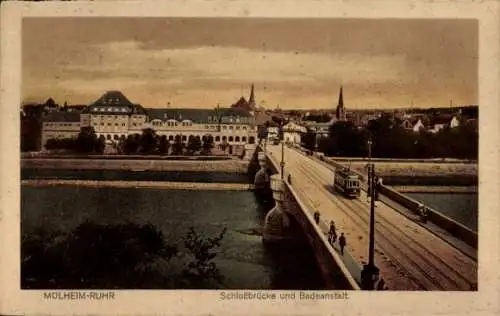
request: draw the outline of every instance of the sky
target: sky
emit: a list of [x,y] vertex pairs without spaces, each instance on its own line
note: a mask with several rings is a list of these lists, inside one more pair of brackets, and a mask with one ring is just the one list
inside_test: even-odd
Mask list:
[[44,101],[51,97],[61,104],[90,104],[108,90],[120,90],[133,102],[152,108],[176,107],[195,108],[208,108],[229,106],[243,96],[248,99],[251,84],[255,85],[256,104],[272,109],[278,106],[283,109],[322,109],[333,108],[337,105],[339,90],[343,86],[344,104],[347,109],[373,108],[423,107],[478,104],[478,25],[476,20],[371,19],[205,18],[149,18],[69,17],[65,18],[25,18],[23,22],[22,54],[23,102]]

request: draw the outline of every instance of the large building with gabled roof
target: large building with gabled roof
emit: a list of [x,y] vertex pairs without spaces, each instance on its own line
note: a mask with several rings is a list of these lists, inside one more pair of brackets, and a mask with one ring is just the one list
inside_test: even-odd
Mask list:
[[133,103],[119,91],[107,91],[99,98],[83,109],[80,113],[72,112],[71,122],[78,123],[78,128],[74,128],[70,131],[61,132],[61,127],[68,124],[65,117],[51,119],[43,124],[42,134],[43,146],[49,138],[62,138],[77,137],[80,128],[88,126],[92,127],[98,136],[105,139],[107,143],[112,144],[133,134],[141,134],[144,129],[151,128],[160,136],[165,135],[172,143],[177,135],[181,136],[182,140],[186,141],[190,136],[195,137],[212,136],[216,145],[227,145],[235,147],[242,147],[246,144],[252,144],[256,142],[257,129],[253,113],[243,108],[236,107],[208,109],[180,108],[145,108],[139,104]]

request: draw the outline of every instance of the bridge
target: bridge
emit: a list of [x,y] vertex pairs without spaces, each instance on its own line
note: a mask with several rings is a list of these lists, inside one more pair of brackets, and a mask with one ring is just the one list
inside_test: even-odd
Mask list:
[[[370,205],[364,190],[358,199],[350,200],[337,193],[332,186],[335,167],[292,148],[284,147],[285,179],[291,174],[291,183],[285,183],[286,198],[291,202],[289,207],[285,207],[285,212],[295,218],[300,223],[314,249],[319,264],[324,276],[329,279],[332,272],[328,269],[335,269],[346,275],[348,280],[354,280],[360,285],[362,266],[368,262]],[[432,223],[422,223],[411,213],[410,206],[397,203],[383,195],[375,211],[375,249],[374,258],[375,264],[380,270],[380,276],[390,290],[420,290],[461,291],[474,289],[477,285],[477,250],[471,245],[464,242]],[[342,256],[337,243],[331,246],[326,237],[330,220],[335,222],[337,234],[344,233],[347,241],[346,248]],[[267,163],[279,172],[282,153],[282,145],[267,145],[265,154]],[[314,212],[319,212],[320,219],[317,224],[313,219]]]

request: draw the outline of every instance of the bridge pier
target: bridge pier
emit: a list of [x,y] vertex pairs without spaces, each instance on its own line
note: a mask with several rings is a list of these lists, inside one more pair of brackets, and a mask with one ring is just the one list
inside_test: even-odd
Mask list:
[[265,218],[263,233],[263,243],[277,243],[291,241],[295,239],[292,233],[290,218],[288,216],[286,212],[288,205],[287,199],[286,199],[284,183],[279,175],[273,175],[270,180],[271,188],[275,202],[275,206],[268,212]]

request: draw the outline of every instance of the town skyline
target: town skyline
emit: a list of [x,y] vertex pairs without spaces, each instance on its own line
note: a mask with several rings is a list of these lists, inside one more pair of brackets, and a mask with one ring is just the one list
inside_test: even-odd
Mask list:
[[475,20],[316,19],[203,18],[27,18],[23,23],[23,103],[43,102],[50,97],[59,103],[90,104],[106,91],[119,90],[133,102],[152,108],[199,108],[228,107],[242,96],[248,100],[251,84],[255,85],[256,104],[268,109],[307,110],[332,109],[337,105],[339,90],[343,86],[344,102],[347,109],[364,109],[421,108],[453,106],[477,105],[478,24]]

